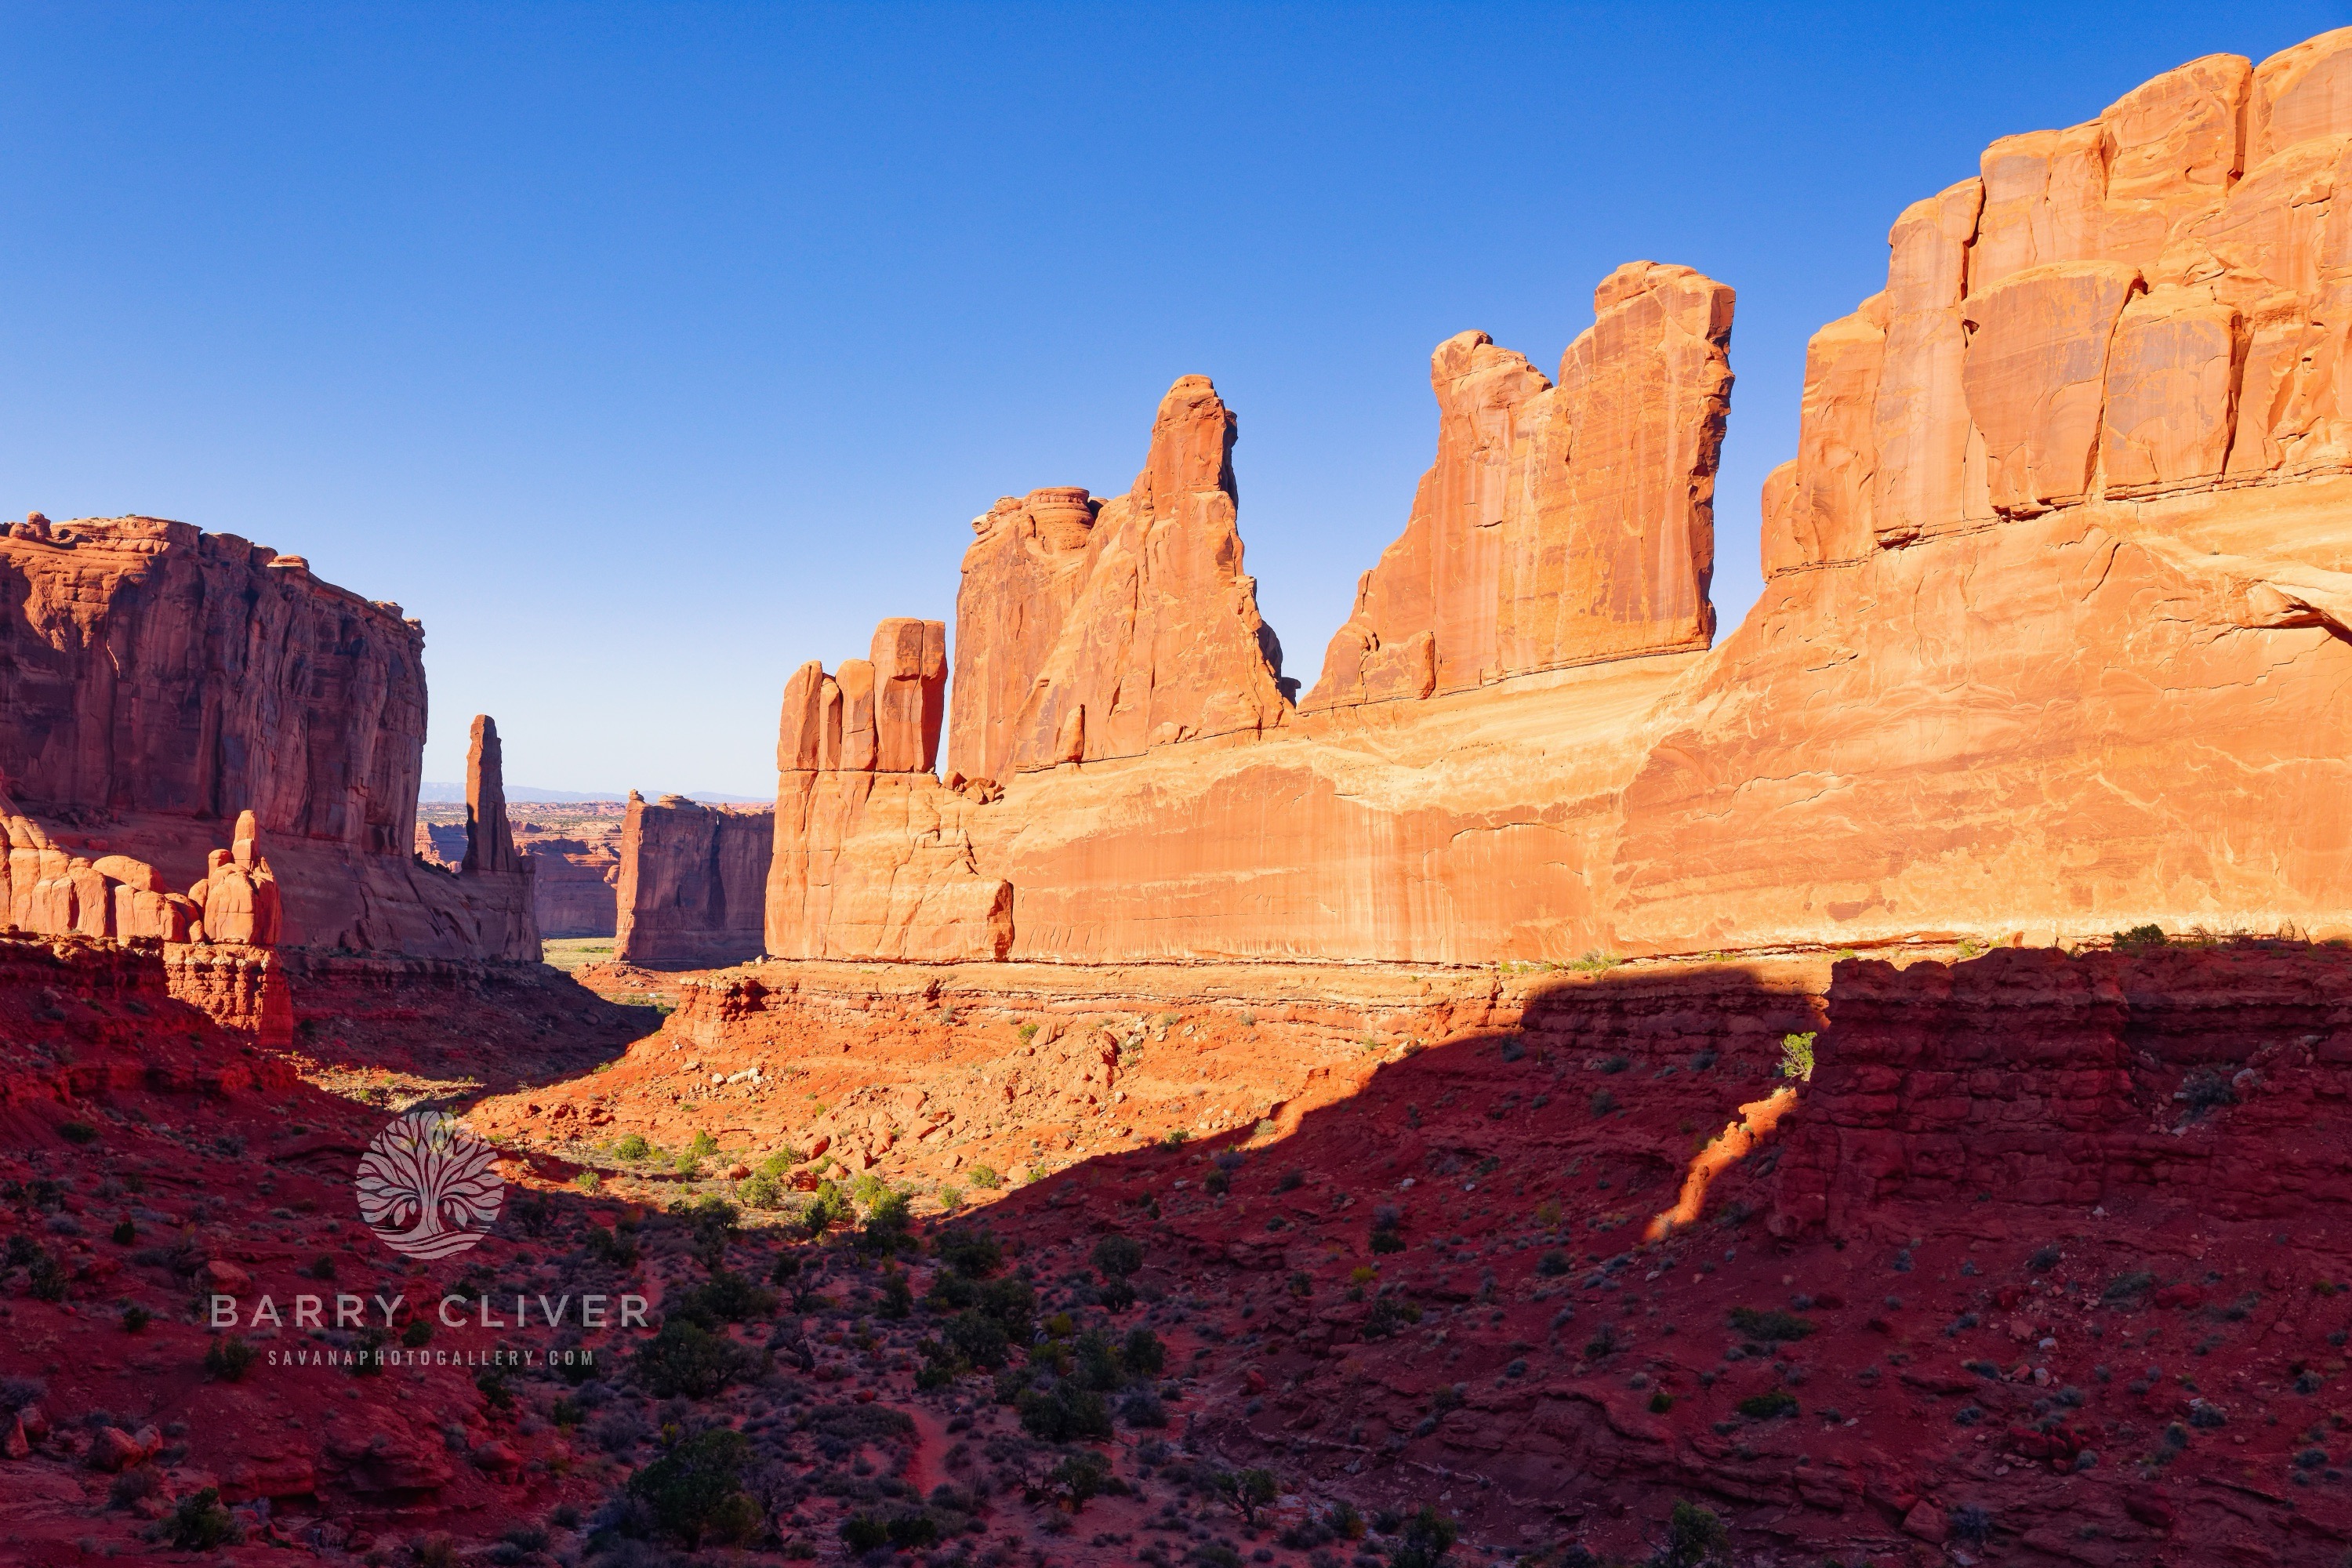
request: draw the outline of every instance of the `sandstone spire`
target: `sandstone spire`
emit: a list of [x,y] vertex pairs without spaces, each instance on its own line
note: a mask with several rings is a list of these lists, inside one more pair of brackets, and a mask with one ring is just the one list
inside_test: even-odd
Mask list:
[[1433,353],[1431,374],[1440,417],[1436,459],[1423,479],[1405,531],[1360,581],[1355,611],[1333,639],[1308,708],[1424,697],[1517,674],[1658,652],[1705,649],[1712,638],[1713,485],[1732,380],[1727,357],[1733,292],[1688,268],[1634,261],[1618,268],[1595,289],[1595,322],[1566,350],[1556,386],[1524,357],[1474,331],[1450,338]]
[[503,791],[501,746],[493,719],[478,714],[473,721],[467,770],[467,846],[462,867],[467,873],[514,873],[524,868],[516,849],[507,816]]
[[[1189,375],[1177,380],[1160,405],[1145,467],[1127,496],[1103,504],[1086,539],[1084,577],[1013,727],[1010,771],[1048,767],[1066,759],[1065,740],[1078,734],[1083,760],[1135,755],[1169,742],[1278,727],[1290,713],[1278,640],[1257,611],[1254,580],[1244,574],[1231,454],[1237,423],[1206,376]],[[1002,607],[970,596],[959,602],[959,635],[999,645]],[[1018,651],[1004,656],[1008,668],[1024,662]]]

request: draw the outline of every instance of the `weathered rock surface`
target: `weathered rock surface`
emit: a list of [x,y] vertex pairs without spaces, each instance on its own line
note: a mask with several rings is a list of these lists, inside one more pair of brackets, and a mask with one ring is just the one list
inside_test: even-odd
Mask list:
[[775,839],[772,810],[703,805],[680,795],[666,795],[650,805],[632,791],[622,835],[614,961],[651,967],[724,967],[761,952],[768,874]]
[[[1013,724],[1012,772],[1135,755],[1172,742],[1272,730],[1283,725],[1292,707],[1281,679],[1281,645],[1257,612],[1254,581],[1244,573],[1231,455],[1238,424],[1206,377],[1187,375],[1175,383],[1160,405],[1144,468],[1127,496],[1104,502],[1086,539],[1083,577]],[[986,587],[959,599],[959,624],[984,646],[972,656],[977,667],[1011,672],[1026,662],[1019,640],[1000,643],[1004,607]],[[983,537],[967,554],[968,572],[979,554],[984,572],[991,540]],[[1074,530],[1076,518],[1066,515],[1059,527]]]
[[55,525],[37,513],[0,531],[0,702],[11,718],[0,730],[0,769],[26,815],[56,839],[89,833],[108,850],[151,867],[173,889],[209,875],[206,858],[245,810],[268,840],[282,901],[282,941],[462,956],[509,950],[505,912],[483,884],[457,885],[421,871],[411,858],[425,712],[421,628],[392,605],[373,603],[315,578],[303,559],[157,518],[85,519]]
[[[2091,125],[2002,140],[1973,177],[1907,208],[1891,229],[1887,286],[1811,344],[1798,452],[1765,486],[1766,591],[1739,628],[1706,652],[1705,504],[1727,379],[1728,291],[1685,269],[1637,264],[1611,276],[1554,388],[1525,360],[1470,332],[1434,356],[1440,447],[1405,533],[1368,576],[1318,692],[1279,722],[1202,726],[1216,744],[1148,746],[1102,736],[1104,683],[1132,715],[1167,666],[1138,639],[1089,632],[1106,563],[1140,502],[1105,502],[1088,529],[1072,493],[1055,547],[1093,559],[1065,612],[1055,586],[1026,642],[1000,637],[1003,595],[1063,580],[1032,502],[1004,504],[970,553],[958,635],[987,742],[913,814],[818,813],[827,880],[919,907],[929,855],[958,883],[1009,884],[1010,957],[1088,962],[1283,957],[1456,963],[1898,942],[1924,933],[2065,940],[2135,926],[2344,930],[2352,827],[2343,813],[2352,715],[2352,416],[2340,412],[2338,328],[2352,290],[2351,98],[2336,109],[2348,29],[2253,67],[2231,56],[2194,61],[2126,95]],[[1207,468],[1223,414],[1179,384],[1136,495],[1190,494],[1229,532],[1233,484],[1185,490],[1152,476]],[[898,956],[974,956],[982,944],[929,945],[907,921],[873,921]],[[861,955],[846,929],[817,946],[804,925],[770,938],[778,955]],[[1234,579],[1161,574],[1213,611]],[[1000,718],[1023,679],[1034,685],[1006,765]],[[1095,650],[1088,700],[1070,683],[1077,647]]]
[[949,726],[949,780],[997,781],[1009,777],[1022,711],[1055,646],[1094,557],[1088,549],[1099,504],[1081,487],[1033,489],[1024,499],[1004,498],[971,523],[977,539],[965,553],[958,601],[955,663]]
[[2352,34],[2339,29],[2255,67],[2233,55],[2195,60],[2132,91],[2087,125],[2003,138],[1983,153],[1980,175],[1907,210],[1894,227],[1887,291],[1814,340],[1793,510],[1768,525],[1767,561],[1778,571],[1853,557],[1858,526],[1891,544],[2080,503],[2212,489],[2221,482],[2275,483],[2345,470],[2352,436],[2337,408],[2338,357],[2330,331],[2352,263],[2352,223],[2336,195],[2352,121],[2335,87]]
[[1686,268],[1633,262],[1617,269],[1595,289],[1595,322],[1568,348],[1556,387],[1524,358],[1475,331],[1452,337],[1432,355],[1432,384],[1441,410],[1437,458],[1423,479],[1404,533],[1360,581],[1354,613],[1333,639],[1308,708],[1426,697],[1532,672],[1630,656],[1706,647],[1712,637],[1713,488],[1732,380],[1727,360],[1733,291]]
[[531,833],[529,824],[517,824],[517,844],[532,863],[535,915],[542,938],[614,936],[617,926],[617,891],[620,871],[619,830],[593,838],[550,832]]
[[870,660],[847,660],[835,676],[813,661],[800,668],[787,685],[778,733],[779,788],[764,895],[765,951],[814,958],[858,954],[895,958],[999,958],[1011,942],[1010,888],[979,874],[959,821],[969,802],[940,783],[934,768],[946,672],[944,624],[890,618],[877,627]]
[[505,806],[501,747],[494,721],[478,714],[472,721],[467,773],[467,850],[456,879],[473,920],[473,956],[536,963],[541,955],[532,860],[519,853]]
[[502,778],[502,750],[494,722],[488,715],[477,715],[472,722],[467,773],[467,850],[459,869],[473,873],[516,873],[522,869],[522,858],[517,852],[506,812]]

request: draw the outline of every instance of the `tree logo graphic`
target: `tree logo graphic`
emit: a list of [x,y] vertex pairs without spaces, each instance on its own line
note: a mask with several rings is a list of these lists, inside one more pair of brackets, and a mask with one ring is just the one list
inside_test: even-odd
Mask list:
[[496,1151],[444,1112],[404,1113],[378,1132],[358,1164],[357,1194],[360,1215],[385,1245],[408,1257],[430,1260],[452,1256],[474,1247],[489,1230],[500,1212],[504,1183],[493,1167]]

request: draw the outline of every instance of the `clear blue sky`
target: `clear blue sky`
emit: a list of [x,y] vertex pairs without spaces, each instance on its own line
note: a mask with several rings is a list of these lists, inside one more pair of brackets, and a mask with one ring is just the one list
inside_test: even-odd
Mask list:
[[794,664],[858,655],[880,616],[950,616],[970,519],[1000,494],[1066,482],[1118,493],[1139,468],[1156,398],[1179,374],[1209,374],[1241,416],[1242,527],[1264,608],[1307,682],[1362,571],[1400,528],[1434,436],[1426,354],[1445,335],[1475,326],[1552,369],[1607,270],[1630,258],[1693,264],[1738,289],[1733,408],[1718,507],[1717,602],[1728,627],[1756,596],[1757,489],[1793,445],[1803,342],[1883,281],[1885,230],[1902,205],[1968,174],[1994,135],[2083,121],[2145,78],[2205,52],[2263,55],[2351,19],[2342,5],[2036,5],[1965,7],[1067,7],[9,5],[0,20],[0,512],[166,514],[309,556],[321,574],[424,619],[435,714],[425,776],[457,778],[470,714],[499,717],[512,780],[570,788],[770,792],[778,694]]

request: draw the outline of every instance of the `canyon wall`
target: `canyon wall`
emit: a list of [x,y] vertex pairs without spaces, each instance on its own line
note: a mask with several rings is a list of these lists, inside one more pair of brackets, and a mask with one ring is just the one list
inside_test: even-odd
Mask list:
[[[2210,1220],[2300,1222],[2336,1202],[2343,1161],[2312,1120],[2315,1105],[2345,1101],[2352,1048],[2352,953],[2276,943],[2072,954],[2047,949],[1998,950],[1967,964],[1841,963],[1813,1075],[1780,1131],[1787,1149],[1777,1168],[1770,1228],[1785,1237],[1822,1228],[1835,1238],[1898,1240],[1938,1214],[1948,1216],[1997,1190],[2005,1203],[2062,1215],[2191,1192]],[[2226,1106],[2231,1139],[2208,1136]]]
[[762,952],[767,879],[774,844],[773,815],[771,811],[702,805],[682,795],[665,795],[650,805],[632,791],[623,832],[618,881],[615,960],[648,967],[719,967],[757,956]]
[[26,815],[70,852],[121,855],[151,867],[163,887],[185,889],[207,873],[206,858],[247,811],[268,841],[282,899],[283,942],[473,956],[514,950],[509,889],[435,877],[411,858],[426,706],[420,627],[398,610],[318,580],[302,559],[166,520],[141,517],[52,522],[36,513],[0,533],[0,697],[10,721],[0,731],[0,771]]
[[1160,407],[1144,474],[1120,500],[1039,489],[978,520],[960,598],[949,775],[835,773],[786,762],[767,942],[776,956],[1131,960],[1286,958],[1458,963],[1891,943],[1941,936],[2046,942],[2134,926],[2345,930],[2352,669],[2352,432],[2338,390],[2352,287],[2352,205],[2336,195],[2352,142],[2352,31],[2324,35],[2261,64],[2216,56],[2164,74],[2077,128],[2003,138],[1973,178],[1906,209],[1890,231],[1887,286],[1810,346],[1797,455],[1765,487],[1765,594],[1740,626],[1710,650],[1711,489],[1728,392],[1729,290],[1685,268],[1634,262],[1604,279],[1557,384],[1475,331],[1447,340],[1432,360],[1439,441],[1404,531],[1367,574],[1315,690],[1294,709],[1239,560],[1230,415],[1200,377],[1181,380]]

